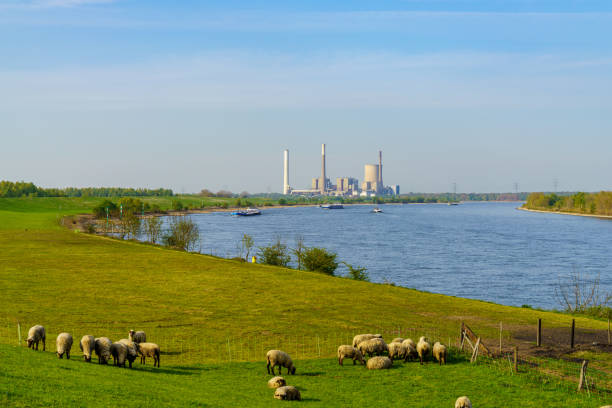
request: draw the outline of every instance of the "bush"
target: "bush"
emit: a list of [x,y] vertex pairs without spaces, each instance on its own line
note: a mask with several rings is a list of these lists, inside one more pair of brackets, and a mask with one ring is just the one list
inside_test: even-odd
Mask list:
[[101,203],[92,209],[95,217],[101,219],[106,218],[106,210],[108,207],[109,216],[112,217],[118,215],[118,205],[113,202],[109,200],[105,200]]
[[163,239],[165,245],[187,251],[194,249],[199,240],[199,229],[192,219],[185,216],[176,216],[171,218],[168,232]]
[[303,254],[302,263],[305,269],[309,271],[315,271],[324,273],[330,275],[334,275],[334,272],[338,266],[336,260],[337,254],[326,250],[327,249],[314,247],[305,249]]
[[160,241],[162,230],[162,220],[158,217],[152,216],[144,219],[144,231],[147,237],[148,241],[154,244]]
[[184,209],[185,208],[181,201],[177,200],[173,200],[172,203],[172,209],[176,211],[180,211]]
[[349,271],[347,277],[356,280],[369,282],[370,280],[368,272],[367,274],[367,269],[364,267],[354,267],[346,262],[342,262],[348,269]]
[[120,235],[122,239],[126,237],[126,235],[128,239],[134,239],[139,235],[141,226],[141,219],[136,215],[130,211],[124,213],[119,223],[120,231]]
[[287,204],[287,200],[283,198],[282,198],[278,200],[278,204],[281,205],[285,205]]
[[270,246],[264,247],[260,247],[258,251],[258,258],[260,263],[265,264],[278,266],[287,267],[291,259],[286,245],[281,242],[278,238],[276,243]]

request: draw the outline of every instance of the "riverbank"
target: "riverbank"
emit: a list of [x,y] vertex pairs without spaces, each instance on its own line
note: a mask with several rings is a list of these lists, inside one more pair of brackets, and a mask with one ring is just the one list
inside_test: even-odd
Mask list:
[[568,212],[548,210],[541,210],[531,209],[522,207],[518,207],[515,209],[519,210],[531,212],[542,213],[548,213],[564,215],[568,215],[586,217],[595,218],[608,219],[612,219],[612,216],[601,215],[591,214],[587,214]]

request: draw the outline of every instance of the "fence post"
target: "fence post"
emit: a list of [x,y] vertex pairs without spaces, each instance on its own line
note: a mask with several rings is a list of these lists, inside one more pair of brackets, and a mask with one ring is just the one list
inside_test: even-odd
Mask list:
[[500,329],[499,346],[499,350],[501,356],[502,350],[502,336],[503,326],[501,321],[500,323]]
[[514,369],[515,373],[518,373],[518,346],[515,346],[514,349]]
[[608,345],[612,344],[611,343],[611,337],[610,322],[610,318],[608,318],[608,333],[607,331]]
[[21,346],[21,332],[20,323],[18,320],[17,324],[18,338],[18,345]]
[[537,347],[540,347],[541,345],[541,335],[542,329],[541,322],[541,318],[539,318],[538,321],[537,337],[536,342]]
[[574,348],[574,344],[575,330],[575,319],[572,319],[571,332],[571,334],[570,345],[572,349]]
[[578,388],[578,391],[581,391],[586,384],[586,373],[588,362],[588,360],[583,360],[580,372],[580,376]]

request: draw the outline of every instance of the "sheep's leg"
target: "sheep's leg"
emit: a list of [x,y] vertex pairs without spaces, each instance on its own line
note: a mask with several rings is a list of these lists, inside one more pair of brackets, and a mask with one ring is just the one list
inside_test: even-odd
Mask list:
[[70,359],[70,351],[67,351],[66,353],[67,359]]
[[282,365],[280,365],[278,366],[279,370],[279,375],[281,375],[282,367]]
[[46,339],[44,336],[42,340],[43,344],[43,351],[45,351],[46,347]]
[[270,362],[268,359],[267,366],[267,371],[269,375],[270,373]]

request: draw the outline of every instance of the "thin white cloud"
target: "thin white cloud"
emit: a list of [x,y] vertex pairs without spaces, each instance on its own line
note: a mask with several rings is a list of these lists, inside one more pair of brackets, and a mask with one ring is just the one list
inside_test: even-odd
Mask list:
[[62,8],[69,8],[89,5],[111,3],[115,2],[117,0],[0,0],[0,9],[6,9],[23,10],[32,9],[30,10],[39,9]]

